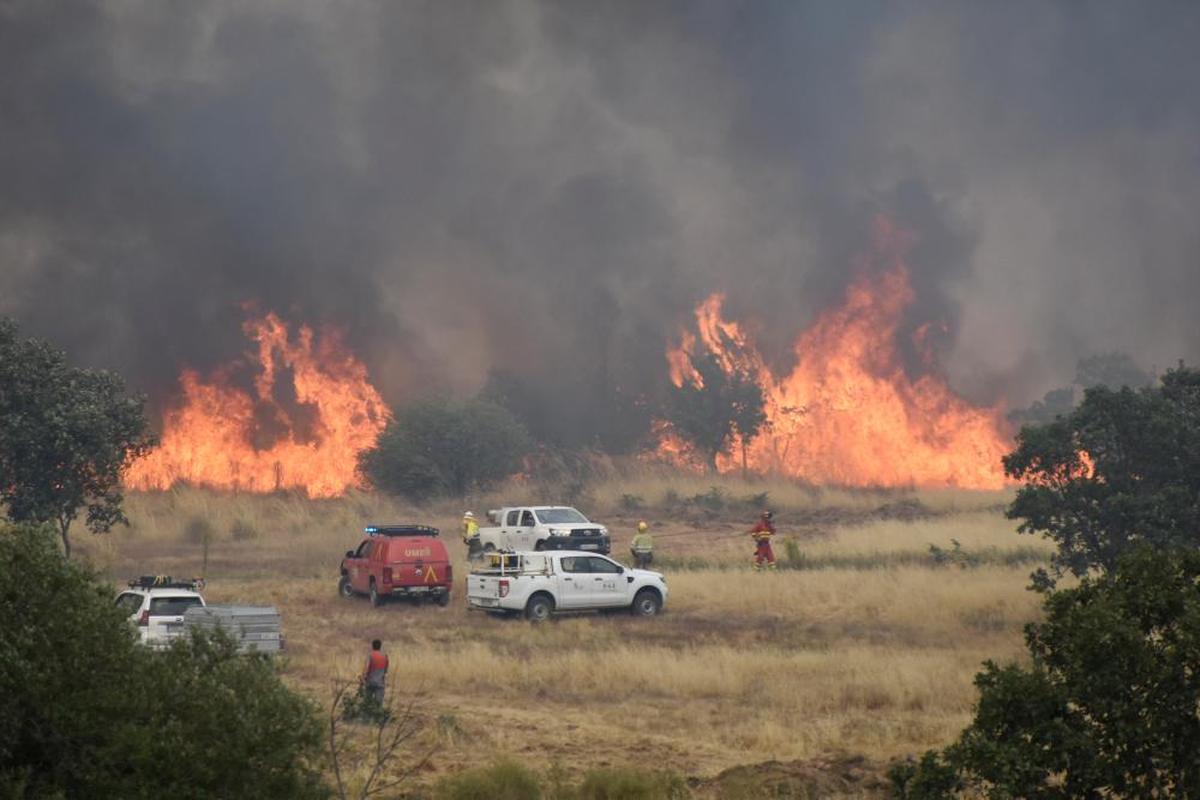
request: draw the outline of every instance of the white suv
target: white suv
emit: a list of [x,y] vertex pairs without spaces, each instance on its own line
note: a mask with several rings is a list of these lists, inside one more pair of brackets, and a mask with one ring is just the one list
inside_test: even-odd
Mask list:
[[200,591],[203,587],[203,580],[175,581],[168,576],[144,576],[129,581],[129,587],[116,598],[115,605],[128,613],[130,621],[136,624],[141,642],[152,647],[167,647],[174,638],[182,635],[184,628],[184,615],[189,607],[206,605]]

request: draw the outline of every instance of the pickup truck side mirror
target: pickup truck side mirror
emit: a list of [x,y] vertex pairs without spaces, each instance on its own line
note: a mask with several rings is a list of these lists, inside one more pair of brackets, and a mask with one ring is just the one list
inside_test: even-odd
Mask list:
[[345,554],[346,559],[347,558],[353,558],[354,556],[354,551],[352,550],[347,550]]

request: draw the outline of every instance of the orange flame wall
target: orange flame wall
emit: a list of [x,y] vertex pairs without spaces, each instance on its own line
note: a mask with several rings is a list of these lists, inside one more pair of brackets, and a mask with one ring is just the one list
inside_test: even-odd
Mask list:
[[[1000,458],[1012,448],[998,408],[976,408],[952,392],[935,371],[926,325],[918,328],[914,343],[927,371],[915,379],[905,371],[897,345],[904,310],[915,300],[904,256],[912,238],[882,218],[876,221],[873,247],[862,265],[862,275],[847,288],[843,304],[822,314],[794,343],[795,367],[786,376],[774,376],[739,325],[721,318],[722,295],[712,295],[695,310],[698,336],[684,331],[679,346],[666,353],[671,379],[676,386],[701,381],[690,359],[702,352],[713,353],[727,374],[735,370],[754,378],[764,390],[768,426],[746,445],[746,464],[753,471],[779,473],[821,485],[874,486],[952,486],[983,489],[1002,488],[1006,483]],[[667,460],[678,461],[680,444],[666,429],[658,453]],[[741,448],[717,457],[719,471],[741,469]]]
[[[354,484],[357,454],[375,443],[389,416],[385,403],[369,381],[365,366],[344,348],[336,331],[326,330],[316,337],[311,329],[302,325],[293,341],[286,324],[273,313],[245,322],[243,331],[258,345],[245,362],[223,367],[207,380],[187,369],[180,376],[182,395],[176,407],[164,414],[162,445],[144,458],[133,463],[126,474],[126,486],[137,489],[166,489],[181,481],[216,488],[262,492],[283,489],[299,489],[314,497],[335,497]],[[253,394],[230,384],[229,379],[235,368],[248,366],[255,370]],[[281,396],[294,397],[295,403],[281,401]],[[279,383],[290,376],[290,386]]]

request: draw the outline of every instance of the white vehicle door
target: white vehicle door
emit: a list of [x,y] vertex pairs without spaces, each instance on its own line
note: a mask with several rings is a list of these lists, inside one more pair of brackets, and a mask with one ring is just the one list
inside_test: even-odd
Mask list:
[[510,509],[505,513],[504,517],[501,521],[501,530],[499,540],[500,549],[512,551],[523,549],[518,546],[517,532],[518,532],[520,517],[520,509]]
[[597,607],[629,605],[627,588],[629,584],[625,575],[623,567],[615,562],[601,556],[589,556],[580,560],[587,561],[588,573],[584,582],[589,585],[587,592],[590,604]]
[[517,526],[513,534],[515,549],[522,551],[534,550],[536,541],[536,522],[532,511],[526,508],[520,510]]
[[573,556],[563,556],[558,562],[559,596],[557,600],[557,607],[564,609],[574,609],[591,607],[590,595],[592,575],[588,571],[587,557]]

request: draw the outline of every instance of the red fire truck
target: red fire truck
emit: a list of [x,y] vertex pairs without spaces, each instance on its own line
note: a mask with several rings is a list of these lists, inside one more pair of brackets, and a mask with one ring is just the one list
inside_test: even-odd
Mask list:
[[378,607],[389,598],[403,597],[418,601],[425,599],[432,600],[443,606],[449,603],[453,576],[449,556],[436,528],[410,524],[370,525],[364,529],[366,535],[356,549],[347,551],[340,567],[339,593],[347,599],[356,595],[368,595],[372,606]]

